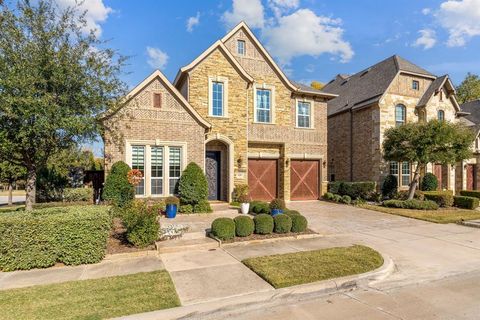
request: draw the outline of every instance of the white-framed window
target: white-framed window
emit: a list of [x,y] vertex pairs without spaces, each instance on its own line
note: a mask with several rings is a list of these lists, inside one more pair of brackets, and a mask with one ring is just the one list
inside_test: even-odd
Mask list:
[[438,110],[437,113],[437,119],[440,121],[444,121],[445,119],[445,112],[442,110]]
[[217,76],[215,77],[209,77],[209,116],[214,117],[228,117],[228,79],[225,77]]
[[140,182],[135,188],[135,194],[138,195],[144,195],[145,193],[145,146],[136,145],[132,145],[132,159],[131,163],[132,163],[131,167],[132,169],[136,169],[142,172],[143,177]]
[[313,127],[312,110],[312,102],[310,101],[297,101],[296,123],[297,128],[311,128]]
[[272,123],[272,91],[269,89],[256,89],[256,122],[267,123]]
[[131,168],[140,170],[143,174],[143,178],[139,184],[135,188],[135,194],[140,197],[147,196],[159,196],[163,197],[175,194],[176,186],[185,167],[184,155],[186,152],[187,144],[184,142],[163,142],[159,140],[138,140],[134,141],[127,141],[127,151],[126,159]]
[[390,174],[396,176],[397,178],[399,188],[400,187],[408,187],[410,183],[411,172],[410,163],[408,162],[401,162],[391,161],[390,164],[390,171],[389,169]]
[[403,104],[399,104],[395,106],[395,123],[396,127],[400,126],[406,123],[406,108]]
[[155,147],[151,147],[151,152],[150,150],[151,158],[150,166],[151,170],[150,182],[151,188],[151,195],[159,195],[163,194],[164,174],[164,147],[153,146]]
[[179,147],[169,147],[169,193],[174,195],[176,186],[180,178],[181,174],[181,159],[182,155],[181,148]]
[[246,52],[246,48],[245,41],[243,40],[237,40],[237,53],[240,55],[244,56]]

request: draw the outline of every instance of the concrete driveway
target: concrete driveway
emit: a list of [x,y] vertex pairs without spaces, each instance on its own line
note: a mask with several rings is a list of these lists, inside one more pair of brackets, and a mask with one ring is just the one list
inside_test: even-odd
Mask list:
[[387,289],[427,281],[439,280],[449,276],[462,274],[480,269],[480,229],[466,227],[453,224],[436,224],[344,205],[335,204],[326,202],[314,201],[310,202],[293,202],[289,204],[290,208],[298,210],[308,217],[310,228],[330,238],[332,242],[344,243],[349,242],[363,244],[374,248],[391,257],[396,264],[396,271],[387,279],[374,285],[378,289]]

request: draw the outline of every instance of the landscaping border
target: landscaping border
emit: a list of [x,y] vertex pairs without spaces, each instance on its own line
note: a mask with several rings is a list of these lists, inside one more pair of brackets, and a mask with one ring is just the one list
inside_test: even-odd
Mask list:
[[229,242],[225,242],[220,239],[216,237],[210,232],[206,235],[219,243],[219,247],[228,247],[246,245],[250,244],[263,243],[267,243],[279,241],[293,240],[304,239],[310,239],[324,237],[324,235],[317,233],[311,233],[301,234],[295,235],[281,236],[270,238],[250,240]]

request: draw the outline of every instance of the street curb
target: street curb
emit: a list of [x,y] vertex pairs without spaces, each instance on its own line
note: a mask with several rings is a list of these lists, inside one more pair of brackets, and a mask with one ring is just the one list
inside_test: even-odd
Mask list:
[[225,248],[232,247],[254,244],[269,243],[281,241],[288,241],[295,240],[310,239],[321,238],[325,236],[323,234],[315,233],[301,234],[295,235],[270,238],[251,240],[244,241],[230,242],[223,243],[223,241],[215,237],[211,232],[207,236],[215,240],[219,243],[220,248],[227,247]]
[[238,313],[249,310],[292,301],[303,301],[331,294],[351,291],[360,286],[374,283],[384,279],[394,272],[395,268],[395,264],[389,256],[385,255],[380,252],[384,260],[383,265],[375,270],[362,274],[321,281],[313,283],[266,291],[219,299],[180,307],[137,314],[116,318],[128,320],[138,319],[142,320],[159,319],[200,319],[204,317],[210,317],[231,311]]
[[107,254],[102,261],[113,261],[121,259],[125,259],[142,257],[149,256],[158,256],[158,251],[156,250],[141,250],[143,251],[127,252],[125,253]]

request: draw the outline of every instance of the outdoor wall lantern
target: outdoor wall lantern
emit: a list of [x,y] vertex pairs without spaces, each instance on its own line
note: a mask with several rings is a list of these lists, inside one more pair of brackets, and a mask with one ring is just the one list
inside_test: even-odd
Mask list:
[[288,158],[286,158],[285,162],[285,166],[288,167],[290,163],[290,159]]

